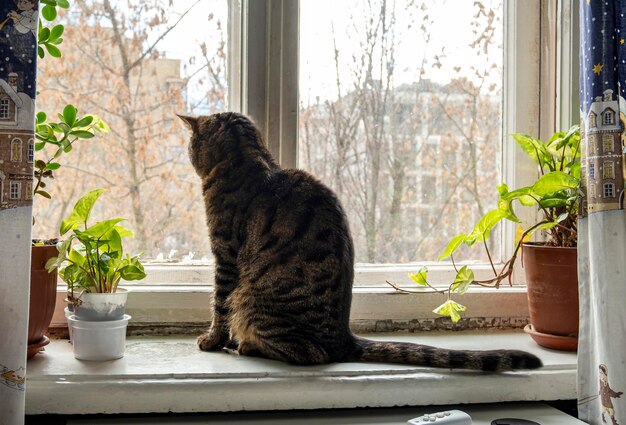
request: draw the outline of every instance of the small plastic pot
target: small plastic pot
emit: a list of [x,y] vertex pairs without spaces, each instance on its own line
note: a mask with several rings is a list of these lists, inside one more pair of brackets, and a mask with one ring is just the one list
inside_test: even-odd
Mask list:
[[71,334],[72,334],[74,357],[81,360],[97,361],[114,360],[124,357],[124,352],[127,326],[131,316],[125,314],[122,320],[106,321],[85,321],[77,319],[75,315],[71,315],[67,319],[70,323],[72,329]]

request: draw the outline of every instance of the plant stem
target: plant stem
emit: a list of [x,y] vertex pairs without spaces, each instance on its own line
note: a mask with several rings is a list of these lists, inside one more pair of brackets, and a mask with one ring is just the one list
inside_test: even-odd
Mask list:
[[485,248],[489,261],[495,276],[497,277],[498,273],[497,273],[489,250],[488,247],[486,240],[486,238],[483,238],[483,244]]
[[[386,283],[388,284],[395,289],[400,292],[415,294],[419,294],[424,292],[421,291],[407,290],[400,287],[394,284],[387,280]],[[438,289],[434,287],[426,282],[426,285],[431,289],[438,293],[442,294],[446,294],[449,290],[444,290]]]

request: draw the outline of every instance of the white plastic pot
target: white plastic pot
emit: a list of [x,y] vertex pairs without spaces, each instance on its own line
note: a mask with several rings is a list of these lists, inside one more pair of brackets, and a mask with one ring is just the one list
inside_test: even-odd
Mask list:
[[64,312],[68,327],[69,339],[69,340],[72,344],[73,337],[72,339],[72,327],[69,318],[74,313],[68,308],[70,307],[65,307],[64,310]]
[[126,289],[120,288],[114,293],[89,293],[83,292],[79,297],[79,301],[74,308],[74,313],[77,319],[85,321],[102,321],[123,320],[125,313],[125,309],[128,293]]
[[131,316],[125,314],[122,320],[106,321],[85,321],[77,319],[75,314],[68,317],[72,330],[72,334],[74,357],[81,360],[100,361],[118,359],[124,357],[124,352],[126,336],[126,329]]

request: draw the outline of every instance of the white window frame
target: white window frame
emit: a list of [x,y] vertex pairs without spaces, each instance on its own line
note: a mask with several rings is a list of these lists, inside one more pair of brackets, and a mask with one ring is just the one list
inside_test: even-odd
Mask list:
[[35,151],[34,142],[34,138],[33,140],[32,138],[28,140],[28,144],[27,159],[28,163],[33,163],[34,161]]
[[[512,187],[529,185],[534,177],[535,165],[521,154],[506,135],[517,131],[548,139],[556,128],[566,128],[578,119],[578,61],[569,66],[578,55],[578,8],[565,0],[529,0],[522,2],[505,2],[505,67],[503,149],[504,180]],[[271,152],[284,167],[295,167],[297,163],[298,117],[298,35],[299,1],[229,0],[229,109],[240,111],[252,117],[259,126]],[[208,296],[196,294],[212,292],[213,268],[208,266],[178,265],[146,265],[148,277],[142,285],[131,285],[130,304],[135,320],[141,323],[160,323],[202,321],[210,320]],[[385,283],[386,279],[415,289],[406,274],[418,269],[422,264],[398,264],[356,265],[353,319],[383,320],[393,318],[437,317],[431,311],[441,300],[441,296],[427,289],[415,296],[397,296]],[[462,298],[473,317],[514,317],[527,315],[525,288],[519,286],[497,290],[473,288]],[[429,278],[435,282],[451,281],[456,273],[450,265],[429,265]],[[503,259],[511,254],[514,244],[514,227],[511,223],[503,228]],[[477,278],[491,275],[490,266],[476,266]],[[55,314],[59,323],[63,321],[63,302],[59,302]],[[524,284],[523,273],[519,266],[513,282]],[[59,297],[62,301],[64,289],[61,285]]]
[[0,119],[9,119],[10,113],[10,102],[8,97],[4,97],[0,99]]
[[10,181],[9,188],[9,199],[12,200],[20,200],[21,198],[21,183],[18,181]]

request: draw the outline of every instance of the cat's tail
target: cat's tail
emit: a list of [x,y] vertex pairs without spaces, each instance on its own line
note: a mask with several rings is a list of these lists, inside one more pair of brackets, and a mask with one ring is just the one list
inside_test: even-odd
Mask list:
[[352,361],[391,363],[406,364],[429,367],[468,369],[487,371],[502,371],[520,369],[535,369],[542,366],[541,360],[535,355],[519,350],[491,350],[485,351],[463,350],[453,350],[412,343],[398,342],[376,341],[354,337],[354,350],[347,360]]

